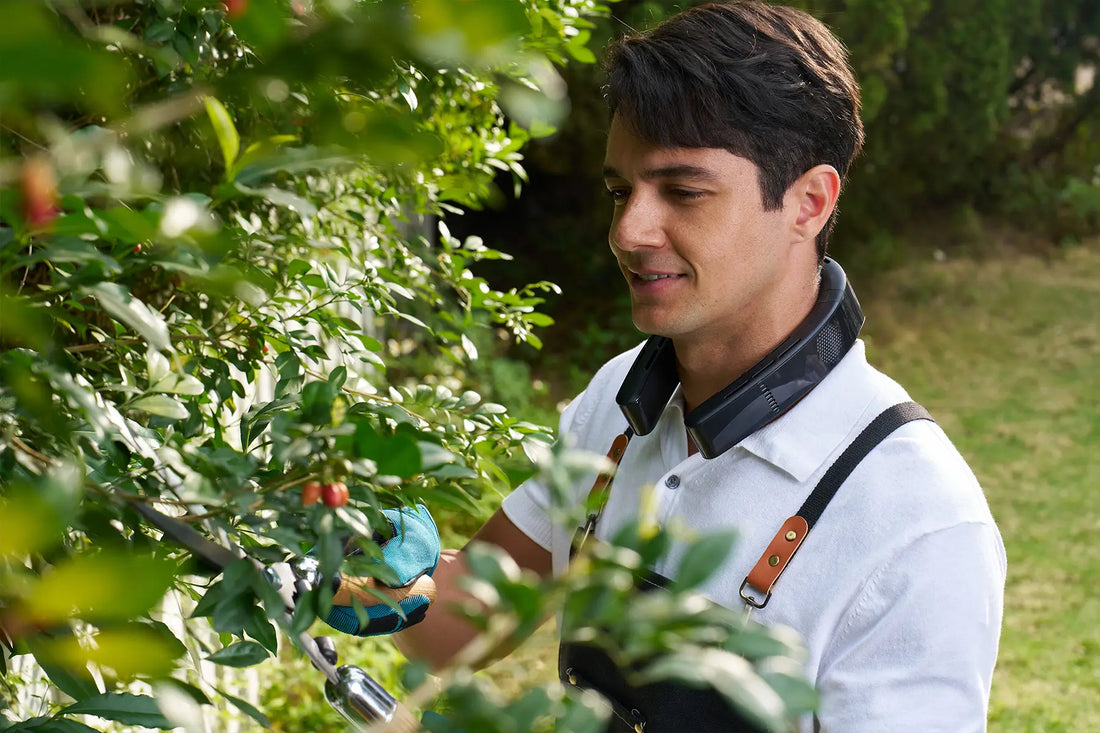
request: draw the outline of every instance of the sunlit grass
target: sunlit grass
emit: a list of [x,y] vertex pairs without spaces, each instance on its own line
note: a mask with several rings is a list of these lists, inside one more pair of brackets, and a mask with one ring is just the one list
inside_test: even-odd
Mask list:
[[1100,593],[1100,504],[1094,495],[1100,475],[1100,251],[1080,247],[1049,258],[1009,256],[994,260],[931,262],[908,266],[875,282],[867,307],[871,359],[902,382],[940,421],[978,474],[1004,537],[1009,562],[1004,629],[991,702],[990,729],[1000,731],[1100,731]]

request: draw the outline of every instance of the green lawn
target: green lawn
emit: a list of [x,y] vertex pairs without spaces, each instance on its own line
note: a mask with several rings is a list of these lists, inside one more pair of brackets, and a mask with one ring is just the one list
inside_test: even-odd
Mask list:
[[[1005,540],[1009,562],[1004,628],[990,711],[990,730],[1011,732],[1100,731],[1100,541],[1100,502],[1093,495],[1100,482],[1100,245],[1057,252],[1045,258],[1003,253],[978,259],[925,259],[870,278],[854,278],[869,320],[864,333],[871,361],[903,383],[917,400],[929,408],[969,460],[982,483]],[[545,628],[534,640],[487,672],[511,690],[532,669],[540,680],[554,675],[553,631]]]
[[1100,251],[1080,247],[1044,259],[1011,255],[994,259],[929,262],[909,266],[873,282],[867,304],[870,359],[898,379],[931,410],[969,460],[981,480],[1004,538],[1009,561],[1004,628],[990,714],[991,731],[1100,731],[1100,592],[1100,503],[1093,494],[1100,482]]

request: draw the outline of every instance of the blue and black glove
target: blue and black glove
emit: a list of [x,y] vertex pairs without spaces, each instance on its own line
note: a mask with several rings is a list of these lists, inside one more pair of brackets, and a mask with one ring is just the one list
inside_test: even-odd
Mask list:
[[399,583],[391,588],[430,588],[430,592],[411,592],[397,601],[401,614],[389,605],[359,593],[355,596],[362,602],[367,618],[361,622],[355,608],[349,605],[334,605],[324,622],[344,633],[360,636],[372,636],[397,632],[422,620],[434,597],[434,584],[420,580],[433,574],[440,559],[441,545],[438,529],[426,507],[417,504],[416,509],[387,509],[382,511],[390,525],[390,538],[375,536],[387,565],[396,573]]

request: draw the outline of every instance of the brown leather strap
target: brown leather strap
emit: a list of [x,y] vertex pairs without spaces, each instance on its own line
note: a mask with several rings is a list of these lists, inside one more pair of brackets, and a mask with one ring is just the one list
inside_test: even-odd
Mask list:
[[[586,504],[589,514],[589,519],[598,518],[607,502],[610,492],[610,487],[613,480],[614,470],[600,473],[588,494]],[[622,459],[631,436],[624,432],[615,438],[607,454],[607,458],[612,461],[617,469]]]
[[[807,521],[802,517],[795,515],[785,521],[742,585],[741,590],[742,598],[751,605],[761,608],[766,605],[776,581],[798,549],[809,531]],[[766,595],[762,602],[749,596],[745,592],[746,584]]]
[[[871,421],[828,469],[795,515],[787,519],[740,587],[740,595],[747,604],[756,608],[764,608],[770,599],[773,587],[809,531],[815,524],[839,488],[864,457],[876,446],[900,426],[915,419],[933,420],[927,409],[912,401],[892,405]],[[745,589],[751,586],[750,590],[764,595],[762,600]]]
[[[585,502],[587,516],[584,525],[578,528],[574,534],[571,546],[570,557],[574,556],[593,532],[609,497],[614,474],[613,470],[600,473],[589,492]],[[607,458],[612,461],[617,469],[625,453],[626,448],[633,433],[632,429],[628,428],[625,432],[615,438],[607,454]]]

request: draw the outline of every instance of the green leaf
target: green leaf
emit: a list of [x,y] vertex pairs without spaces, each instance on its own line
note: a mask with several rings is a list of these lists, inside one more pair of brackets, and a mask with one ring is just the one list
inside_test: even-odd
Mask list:
[[277,630],[262,608],[258,606],[252,606],[250,617],[244,628],[246,633],[261,644],[273,654],[278,654],[278,639]]
[[140,410],[151,414],[174,419],[186,419],[189,415],[189,410],[178,400],[165,394],[156,394],[140,398],[131,402],[127,406],[132,409]]
[[98,216],[107,226],[107,236],[132,244],[150,239],[154,236],[157,230],[159,221],[159,212],[150,210],[140,211],[125,207],[114,207],[110,209],[98,212]]
[[740,712],[757,726],[770,730],[785,730],[787,725],[785,704],[779,694],[757,675],[751,664],[742,658],[719,649],[701,648],[685,648],[681,651],[660,657],[643,671],[640,679],[644,682],[663,680],[674,680],[700,689],[713,689],[722,695]]
[[100,282],[84,287],[82,290],[96,299],[110,315],[137,331],[153,348],[164,351],[171,347],[167,326],[163,318],[142,301],[135,298],[118,283]]
[[704,536],[692,544],[685,553],[680,563],[676,576],[676,586],[686,588],[691,588],[699,586],[720,569],[731,551],[736,538],[733,532],[722,532]]
[[224,633],[238,633],[243,630],[251,615],[253,606],[251,598],[245,595],[235,595],[221,601],[214,610],[212,617],[212,622],[215,630]]
[[83,670],[89,662],[105,670],[110,670],[118,678],[128,680],[138,676],[161,677],[171,674],[175,668],[175,660],[184,654],[186,648],[168,631],[139,624],[102,629],[94,635],[94,644],[85,647],[78,639],[71,637],[44,641],[39,644],[38,657],[71,670]]
[[0,342],[15,345],[25,345],[39,350],[48,343],[51,327],[42,310],[33,306],[29,299],[5,293],[0,282]]
[[270,728],[270,723],[267,717],[259,710],[248,702],[227,693],[219,688],[215,688],[221,695],[239,710],[253,719],[258,723],[265,728]]
[[240,668],[252,666],[264,661],[270,656],[268,651],[260,644],[252,641],[244,641],[230,645],[207,657],[208,661],[221,665]]
[[85,668],[75,668],[71,669],[45,662],[39,657],[37,661],[52,683],[66,694],[78,701],[100,694],[100,691],[94,680]]
[[20,733],[32,731],[36,733],[98,733],[95,729],[77,721],[66,718],[54,717],[37,717],[18,723],[10,728],[0,728],[5,733]]
[[59,714],[73,714],[92,715],[130,725],[136,725],[153,728],[169,728],[170,723],[160,711],[155,700],[151,697],[127,693],[106,693],[99,696],[80,701],[61,710]]
[[0,558],[15,557],[47,549],[60,541],[65,527],[57,508],[48,502],[45,497],[29,488],[20,486],[18,490],[11,490],[9,495],[0,500]]
[[34,109],[33,100],[79,104],[78,109],[88,105],[104,113],[116,112],[130,96],[127,89],[129,73],[124,56],[82,41],[79,35],[66,30],[51,7],[39,2],[2,2],[0,6],[0,68],[3,72],[5,110]]
[[231,19],[233,30],[241,41],[250,48],[256,51],[262,58],[264,50],[276,46],[286,35],[289,29],[288,19],[290,3],[278,0],[251,0],[242,4],[246,9],[244,13]]
[[74,615],[87,618],[128,620],[145,612],[162,598],[175,577],[175,565],[170,560],[115,550],[67,558],[38,580],[29,590],[24,600],[25,612],[43,622],[64,621]]
[[285,190],[272,186],[260,188],[251,188],[238,183],[237,189],[249,195],[261,198],[273,204],[290,209],[305,218],[317,215],[317,207],[307,199]]
[[205,106],[214,129],[222,152],[227,178],[238,155],[240,146],[240,138],[230,114],[221,102],[214,97],[208,96],[203,98]]
[[150,387],[148,391],[191,396],[202,395],[205,391],[205,387],[201,381],[192,375],[175,373],[174,372],[166,375]]

